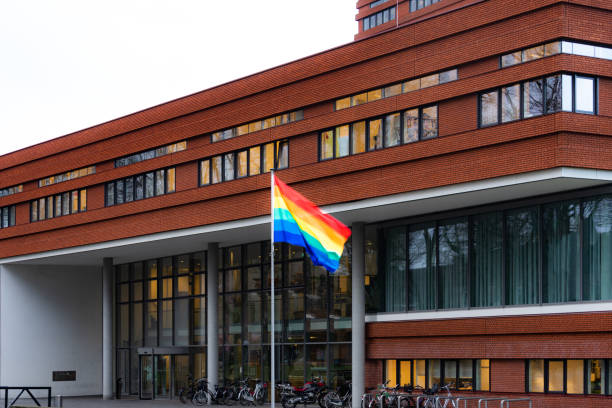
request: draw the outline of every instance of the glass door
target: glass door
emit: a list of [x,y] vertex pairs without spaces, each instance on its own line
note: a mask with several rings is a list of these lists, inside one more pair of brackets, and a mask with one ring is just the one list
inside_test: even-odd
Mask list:
[[153,356],[149,355],[142,355],[140,358],[140,399],[153,399]]
[[171,393],[171,355],[156,355],[155,358],[155,398],[165,399],[170,397]]
[[188,388],[188,379],[190,371],[189,368],[189,355],[174,355],[173,378],[173,394],[174,398],[178,398],[180,390]]

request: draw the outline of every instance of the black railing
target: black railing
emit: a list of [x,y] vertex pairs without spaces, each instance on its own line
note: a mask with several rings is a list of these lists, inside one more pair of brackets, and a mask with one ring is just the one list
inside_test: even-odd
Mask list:
[[[0,390],[4,390],[4,407],[7,408],[13,406],[22,395],[25,391],[37,405],[37,406],[41,406],[36,397],[32,394],[31,390],[47,390],[48,394],[47,398],[48,402],[47,406],[51,407],[51,387],[14,387],[0,386]],[[14,398],[10,404],[8,399],[9,395],[9,390],[20,390],[19,394]]]

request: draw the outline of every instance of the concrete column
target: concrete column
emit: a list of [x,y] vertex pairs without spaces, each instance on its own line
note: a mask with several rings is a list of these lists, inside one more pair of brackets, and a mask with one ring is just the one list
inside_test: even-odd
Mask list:
[[219,248],[218,243],[209,243],[207,253],[207,349],[207,378],[210,385],[213,386],[218,384],[219,351],[218,340],[218,256]]
[[102,318],[103,332],[102,349],[103,347],[102,366],[102,389],[103,399],[108,400],[113,398],[113,258],[103,258],[103,281],[102,308],[103,314]]
[[361,396],[365,391],[365,291],[364,282],[365,260],[364,251],[365,247],[364,232],[364,223],[353,223],[352,228],[352,320],[352,402],[353,408],[360,408],[361,404]]

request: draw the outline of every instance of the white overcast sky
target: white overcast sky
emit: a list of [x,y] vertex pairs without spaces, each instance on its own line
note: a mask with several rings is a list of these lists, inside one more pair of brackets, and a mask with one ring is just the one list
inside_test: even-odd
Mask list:
[[352,41],[357,30],[355,0],[17,0],[0,0],[0,155],[79,130],[183,96]]

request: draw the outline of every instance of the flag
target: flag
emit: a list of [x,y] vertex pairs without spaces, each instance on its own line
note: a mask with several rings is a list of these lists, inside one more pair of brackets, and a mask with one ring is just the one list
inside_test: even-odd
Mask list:
[[332,274],[339,266],[339,261],[343,251],[344,245],[351,233],[350,229],[333,217],[324,213],[313,203],[281,181],[274,174],[273,179],[273,206],[274,242],[285,242],[290,244],[304,247],[314,264],[325,267]]

